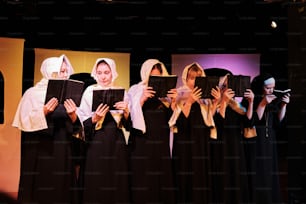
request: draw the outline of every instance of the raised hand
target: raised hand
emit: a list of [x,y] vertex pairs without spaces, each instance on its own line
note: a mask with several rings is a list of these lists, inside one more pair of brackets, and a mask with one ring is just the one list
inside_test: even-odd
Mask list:
[[77,118],[76,111],[77,107],[73,100],[71,99],[66,99],[64,102],[64,106],[68,115],[73,122],[75,122]]
[[277,98],[274,94],[267,94],[262,98],[264,99],[262,99],[265,104],[270,104],[271,102]]
[[49,113],[53,112],[58,105],[58,99],[54,97],[52,98],[44,105],[43,110],[45,115],[49,114]]
[[145,87],[143,91],[143,93],[140,99],[141,104],[142,104],[147,100],[149,99],[147,98],[151,98],[154,97],[155,93],[156,93],[153,89],[152,87]]
[[244,98],[246,98],[249,103],[252,103],[254,100],[254,94],[252,90],[250,89],[246,89],[246,91],[244,93]]
[[216,88],[212,88],[211,93],[211,94],[214,98],[216,101],[220,101],[221,99],[221,91],[219,87],[217,85]]
[[172,89],[168,91],[167,96],[167,97],[171,99],[171,101],[175,101],[177,97],[178,93],[176,88],[174,89]]
[[290,101],[290,93],[288,93],[283,96],[281,101],[283,102],[281,103],[288,104]]
[[128,112],[128,102],[124,101],[118,101],[120,102],[116,102],[114,106],[116,109],[126,111],[124,112]]
[[186,102],[187,103],[192,104],[200,99],[202,94],[201,89],[197,87],[195,87],[190,94]]
[[229,88],[225,90],[224,91],[222,95],[222,100],[227,103],[231,100],[229,99],[231,99],[235,96],[235,92],[231,89]]
[[96,110],[92,118],[92,122],[95,123],[97,122],[106,116],[106,115],[109,110],[109,106],[106,104],[100,104]]
[[67,113],[70,114],[75,112],[77,108],[76,105],[72,99],[66,99],[64,102],[64,106],[66,110]]

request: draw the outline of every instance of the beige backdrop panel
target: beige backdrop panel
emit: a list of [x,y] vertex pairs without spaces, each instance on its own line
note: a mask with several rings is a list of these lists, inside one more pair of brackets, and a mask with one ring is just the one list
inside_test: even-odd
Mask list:
[[4,124],[0,124],[0,190],[11,194],[15,197],[17,195],[20,170],[20,131],[17,129],[11,126],[17,107],[22,95],[22,75],[24,43],[24,39],[4,38],[0,38],[0,69],[3,75],[4,79]]
[[69,59],[76,73],[84,72],[91,73],[93,67],[95,63],[97,58],[108,57],[106,58],[111,58],[115,61],[118,74],[119,75],[116,81],[117,84],[127,89],[129,88],[130,76],[130,70],[129,72],[130,64],[130,53],[123,53],[101,52],[86,52],[82,51],[60,50],[45,49],[39,48],[35,48],[35,66],[34,79],[34,83],[38,82],[42,77],[40,70],[41,64],[45,58],[50,57],[56,56],[60,56],[61,54],[65,54]]

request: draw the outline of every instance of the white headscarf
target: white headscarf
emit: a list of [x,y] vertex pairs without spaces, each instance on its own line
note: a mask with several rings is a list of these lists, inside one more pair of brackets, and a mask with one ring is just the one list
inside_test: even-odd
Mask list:
[[12,126],[16,127],[23,131],[30,132],[36,131],[48,128],[46,118],[43,111],[43,107],[45,103],[45,100],[48,83],[48,79],[52,79],[52,73],[61,71],[60,70],[64,59],[68,66],[67,71],[68,77],[74,72],[69,60],[64,54],[59,57],[53,57],[47,58],[43,61],[40,69],[43,77],[36,85],[30,88],[25,92],[20,101],[14,118]]
[[51,79],[52,77],[52,73],[57,72],[55,73],[59,73],[62,65],[63,61],[65,61],[67,65],[67,75],[69,76],[73,74],[74,72],[74,70],[69,60],[66,55],[65,56],[64,54],[59,57],[50,57],[45,59],[42,63],[41,68],[40,70],[43,77],[43,78],[47,79]]
[[206,76],[204,70],[202,66],[196,62],[194,62],[190,64],[184,67],[186,68],[183,69],[182,76],[182,81],[185,86],[187,86],[187,77],[189,69],[194,65],[198,67],[202,70],[201,76]]
[[[95,63],[92,69],[91,76],[99,83],[97,77],[96,72],[97,66],[101,61],[105,61],[109,66],[111,70],[112,74],[112,83],[108,86],[104,86],[100,84],[94,84],[91,85],[87,87],[83,93],[81,103],[77,111],[78,116],[81,122],[83,122],[94,115],[95,111],[92,111],[92,109],[93,91],[97,89],[105,89],[114,88],[112,89],[120,88],[120,89],[124,87],[119,86],[114,86],[114,82],[115,80],[118,76],[118,74],[116,70],[116,65],[114,60],[109,58],[98,58]],[[114,114],[119,113],[117,112],[123,113],[123,111],[121,110],[110,110],[110,111],[114,118]],[[127,94],[125,94],[124,99],[124,101],[128,101]],[[119,123],[119,118],[118,120],[114,119]]]
[[140,73],[142,82],[140,83],[147,84],[150,76],[150,74],[155,64],[161,64],[162,71],[161,75],[164,76],[165,76],[169,75],[165,66],[164,63],[163,63],[156,59],[148,59],[142,64]]
[[[178,118],[182,111],[182,108],[183,104],[187,98],[181,93],[186,91],[189,96],[188,92],[190,92],[190,88],[187,85],[187,79],[188,73],[191,67],[195,65],[196,66],[200,68],[201,72],[201,76],[206,76],[206,75],[202,66],[196,62],[194,62],[184,67],[182,74],[182,78],[183,86],[178,88],[178,93],[177,104],[175,109],[168,123],[170,128],[173,130],[174,128],[175,130],[175,125]],[[205,99],[205,104],[204,102],[203,104],[203,100],[196,101],[199,103],[201,110],[202,117],[204,122],[207,126],[211,127],[210,137],[212,138],[216,138],[216,129],[215,124],[213,118],[212,107],[212,103],[210,99]],[[181,99],[180,100],[179,95],[181,95]]]
[[112,76],[112,82],[111,86],[115,80],[118,76],[118,74],[116,70],[116,65],[114,60],[109,58],[98,58],[95,63],[92,70],[91,75],[98,83],[98,80],[96,74],[97,65],[101,62],[104,61],[108,64],[111,70]]

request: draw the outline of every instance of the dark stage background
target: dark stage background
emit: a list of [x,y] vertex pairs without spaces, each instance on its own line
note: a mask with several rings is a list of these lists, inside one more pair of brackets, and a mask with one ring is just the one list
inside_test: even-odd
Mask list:
[[[157,58],[164,62],[171,73],[171,54],[210,54],[257,53],[261,55],[260,68],[261,72],[270,72],[277,78],[279,88],[285,88],[289,87],[293,90],[287,116],[288,124],[280,134],[279,146],[283,196],[291,203],[306,203],[306,180],[305,176],[306,162],[305,131],[306,95],[306,13],[304,0],[288,1],[284,0],[232,1],[215,1],[211,0],[201,1],[178,1],[170,0],[166,1],[124,0],[86,0],[48,0],[44,1],[32,0],[0,0],[0,37],[25,38],[23,91],[33,85],[34,59],[34,48],[64,49],[81,51],[124,52],[131,53],[130,70],[130,84],[136,84],[140,79],[140,66],[146,58]],[[273,19],[278,26],[273,29],[270,25]]]

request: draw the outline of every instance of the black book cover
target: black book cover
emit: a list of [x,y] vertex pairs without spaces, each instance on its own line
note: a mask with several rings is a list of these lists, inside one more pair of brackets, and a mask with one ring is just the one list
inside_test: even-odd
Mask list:
[[250,76],[242,75],[229,75],[228,78],[228,88],[230,88],[235,92],[235,96],[238,97],[242,97],[244,96],[244,92],[251,87],[250,82]]
[[282,90],[274,89],[273,93],[277,98],[275,100],[276,103],[278,103],[282,101],[282,97],[287,94],[290,94],[291,93],[291,89]]
[[50,79],[48,82],[47,92],[46,94],[45,103],[47,103],[52,97],[56,97],[59,101],[60,104],[63,104],[65,100],[70,98],[75,102],[76,106],[79,106],[80,104],[81,99],[83,90],[84,82],[78,80],[68,79],[63,80],[61,79]]
[[281,98],[285,95],[289,93],[291,93],[291,89],[282,90],[274,89],[273,93],[276,97]]
[[111,108],[109,109],[114,109],[113,105],[114,106],[116,102],[123,101],[124,99],[124,97],[125,89],[121,88],[123,89],[105,89],[93,90],[93,96],[92,107],[92,111],[95,111],[101,103],[106,104]]
[[219,81],[219,77],[217,76],[209,76],[203,77],[205,76],[198,76],[200,77],[196,77],[195,82],[195,87],[197,87],[202,89],[202,93],[201,98],[213,98],[211,94],[211,92],[212,88],[216,88],[217,85],[218,87]]
[[166,97],[169,90],[176,88],[177,80],[177,76],[175,75],[170,75],[166,76],[150,76],[149,79],[148,86],[152,87],[154,91],[156,91],[155,97]]

